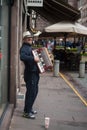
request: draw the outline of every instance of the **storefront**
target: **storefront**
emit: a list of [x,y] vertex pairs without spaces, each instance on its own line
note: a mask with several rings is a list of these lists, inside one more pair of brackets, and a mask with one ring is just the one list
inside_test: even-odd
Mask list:
[[6,0],[1,1],[1,0],[0,1],[0,120],[5,110],[8,103],[8,76],[9,78],[8,69],[8,6],[6,2]]
[[0,130],[7,130],[10,122],[13,111],[16,106],[16,100],[17,88],[20,88],[20,76],[21,64],[19,58],[19,50],[22,43],[22,33],[26,28],[26,7],[25,9],[26,0],[20,0],[22,1],[16,0],[0,0]]

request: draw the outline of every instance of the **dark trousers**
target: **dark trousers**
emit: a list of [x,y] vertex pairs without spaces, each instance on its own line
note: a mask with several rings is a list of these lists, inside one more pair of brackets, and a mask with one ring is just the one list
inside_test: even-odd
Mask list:
[[26,88],[25,101],[24,112],[29,113],[32,109],[33,105],[38,93],[38,88],[39,78],[39,74],[34,72],[32,74],[31,72],[28,76],[28,81],[26,81]]

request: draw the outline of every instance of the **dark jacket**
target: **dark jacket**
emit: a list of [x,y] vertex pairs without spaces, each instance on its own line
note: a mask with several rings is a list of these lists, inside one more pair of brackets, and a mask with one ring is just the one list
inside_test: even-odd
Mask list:
[[39,73],[39,70],[37,64],[34,60],[34,57],[32,53],[32,49],[31,45],[28,44],[30,43],[23,43],[22,47],[20,49],[20,60],[24,62],[25,68],[24,75],[24,79],[25,81],[28,80],[28,75],[29,75],[33,72]]

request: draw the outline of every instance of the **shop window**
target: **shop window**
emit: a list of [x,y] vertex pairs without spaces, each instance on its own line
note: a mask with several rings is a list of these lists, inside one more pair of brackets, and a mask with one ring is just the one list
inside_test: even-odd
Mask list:
[[8,6],[6,4],[6,0],[2,0],[4,1],[0,1],[0,119],[4,111],[8,101],[8,97],[7,99],[8,95]]

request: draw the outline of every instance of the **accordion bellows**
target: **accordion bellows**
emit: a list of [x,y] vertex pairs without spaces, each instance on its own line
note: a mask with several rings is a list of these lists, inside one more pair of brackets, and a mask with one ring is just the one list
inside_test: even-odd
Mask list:
[[40,73],[42,73],[49,69],[51,69],[53,67],[53,63],[52,62],[48,51],[46,47],[41,47],[43,48],[36,49],[32,51],[32,52],[34,56],[34,57],[38,57],[40,60],[41,61],[37,62],[38,68],[39,66]]

